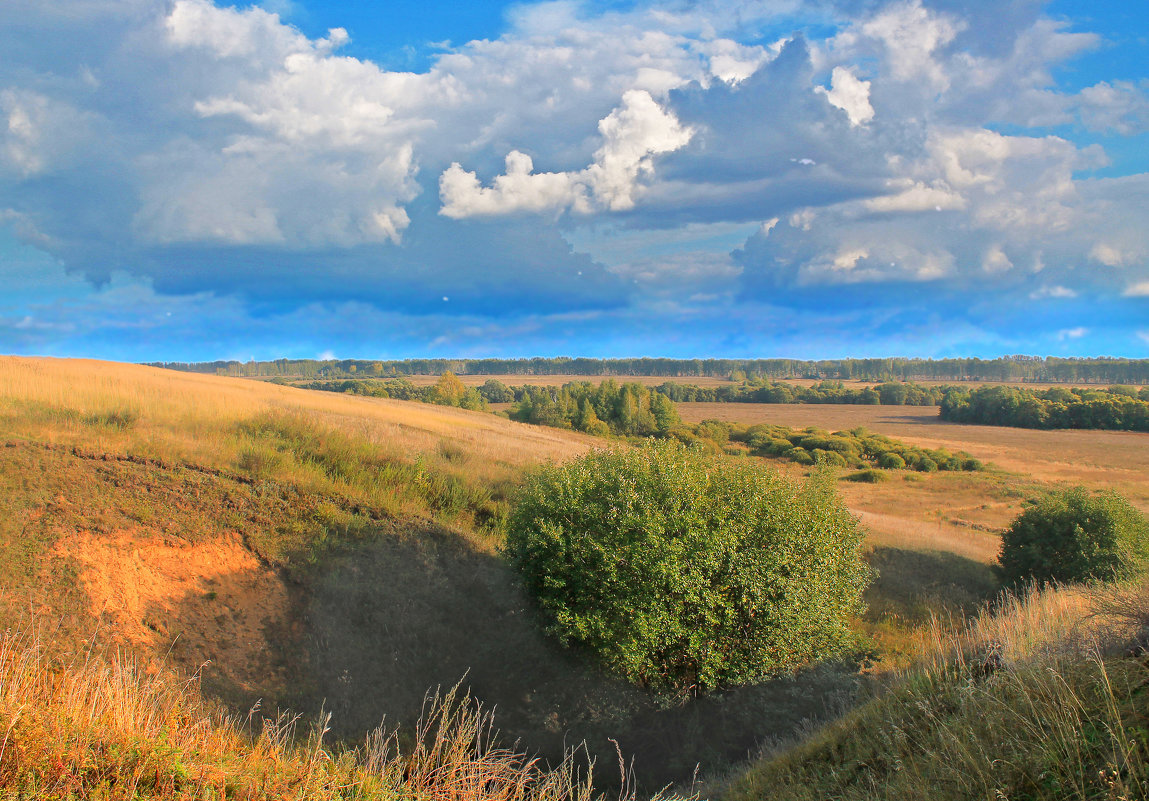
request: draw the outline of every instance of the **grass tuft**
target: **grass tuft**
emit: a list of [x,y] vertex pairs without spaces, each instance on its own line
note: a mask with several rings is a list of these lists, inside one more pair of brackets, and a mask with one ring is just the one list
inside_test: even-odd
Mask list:
[[324,801],[410,798],[461,801],[591,801],[594,797],[589,768],[581,769],[573,751],[554,770],[499,743],[491,715],[457,689],[429,697],[421,721],[407,738],[379,728],[356,748],[336,748],[325,743],[330,715],[323,715],[302,733],[297,715],[260,716],[255,708],[246,720],[227,716],[201,701],[196,680],[182,681],[163,671],[149,675],[121,653],[99,654],[90,649],[63,659],[48,657],[33,633],[0,633],[0,784],[6,797],[54,800],[98,798],[110,801],[145,799],[221,799]]

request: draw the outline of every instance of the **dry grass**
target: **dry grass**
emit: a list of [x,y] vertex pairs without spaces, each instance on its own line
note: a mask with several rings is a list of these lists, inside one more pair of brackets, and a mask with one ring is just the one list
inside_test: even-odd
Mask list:
[[298,731],[300,720],[287,714],[263,719],[254,710],[247,720],[230,718],[200,702],[195,680],[182,681],[167,673],[145,674],[123,655],[83,652],[64,660],[48,658],[32,635],[0,633],[0,787],[4,798],[67,799],[249,799],[327,801],[337,799],[436,799],[447,801],[589,801],[594,795],[590,784],[571,756],[554,770],[544,770],[537,762],[499,745],[489,716],[467,697],[453,692],[432,697],[417,728],[403,739],[379,728],[359,748],[338,750],[325,746],[326,717],[321,716],[307,734]]
[[[264,383],[108,362],[38,358],[0,357],[0,410],[5,424],[15,424],[28,404],[42,409],[39,430],[56,441],[103,443],[164,452],[164,456],[215,464],[228,461],[231,442],[218,443],[202,434],[227,430],[235,423],[269,411],[305,412],[317,420],[387,447],[410,454],[433,452],[446,438],[480,460],[517,466],[548,459],[560,459],[586,451],[594,440],[576,434],[518,424],[489,415],[450,408],[399,401],[303,391]],[[135,421],[127,426],[85,425],[84,421],[119,412],[127,412]]]
[[861,516],[869,528],[871,545],[922,550],[944,550],[988,565],[996,561],[999,533],[1019,512],[1025,499],[1035,497],[1050,487],[1071,484],[1118,491],[1149,512],[1149,435],[1143,433],[1098,431],[1046,431],[946,423],[939,420],[936,407],[800,404],[682,403],[677,405],[684,420],[691,422],[713,419],[751,424],[766,423],[798,427],[817,427],[832,431],[863,427],[918,446],[965,451],[996,469],[983,473],[892,474],[889,481],[873,484],[842,482],[839,489],[850,508]]
[[770,423],[801,428],[811,426],[837,431],[859,426],[924,447],[965,450],[983,461],[991,462],[1002,469],[1049,481],[1070,481],[1095,486],[1122,489],[1149,502],[1149,434],[1136,432],[1036,430],[948,423],[941,421],[936,407],[841,405],[819,404],[735,404],[681,403],[677,406],[685,422],[696,422],[709,418],[753,424]]
[[480,527],[497,522],[524,466],[547,460],[561,460],[595,447],[595,439],[574,433],[519,424],[489,414],[409,402],[315,392],[238,379],[176,372],[142,366],[93,361],[0,357],[0,436],[208,468],[275,480],[316,492],[339,495],[390,514],[432,514],[450,524],[459,513]]
[[993,610],[957,632],[949,624],[935,624],[922,636],[923,660],[892,683],[888,691],[791,749],[760,762],[733,783],[725,796],[731,801],[765,798],[784,800],[837,798],[846,801],[898,798],[941,799],[1137,799],[1149,797],[1149,700],[1145,694],[1149,672],[1144,656],[1126,651],[1149,612],[1149,585],[1102,592],[1110,605],[1099,604],[1097,591],[1080,588],[1033,591],[1001,600]]

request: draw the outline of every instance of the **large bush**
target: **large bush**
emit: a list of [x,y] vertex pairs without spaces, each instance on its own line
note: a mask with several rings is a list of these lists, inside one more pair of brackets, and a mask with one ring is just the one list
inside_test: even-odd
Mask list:
[[1117,578],[1142,568],[1149,560],[1149,520],[1126,500],[1113,492],[1094,495],[1079,487],[1053,494],[1021,513],[1004,533],[999,560],[1006,581],[1062,582]]
[[699,690],[754,681],[840,651],[850,641],[849,620],[859,609],[870,572],[860,557],[862,530],[835,494],[829,477],[817,476],[803,485],[751,461],[714,458],[672,440],[630,449],[593,452],[565,465],[542,467],[531,475],[509,522],[507,551],[519,569],[544,618],[546,629],[563,642],[587,646],[609,667],[639,684],[663,690]]

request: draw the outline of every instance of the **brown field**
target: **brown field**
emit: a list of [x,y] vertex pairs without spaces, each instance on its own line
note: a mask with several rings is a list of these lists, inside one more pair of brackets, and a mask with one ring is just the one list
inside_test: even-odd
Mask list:
[[1042,431],[1002,427],[949,424],[938,419],[936,407],[794,404],[680,403],[678,409],[686,422],[714,419],[751,424],[768,423],[800,428],[811,426],[836,431],[860,426],[918,446],[966,451],[997,469],[984,473],[890,473],[891,480],[874,485],[840,482],[841,489],[849,504],[872,530],[874,544],[914,549],[937,548],[986,563],[996,560],[998,532],[1019,512],[1022,501],[1049,485],[1079,484],[1122,492],[1140,507],[1149,511],[1149,433],[1092,431]]

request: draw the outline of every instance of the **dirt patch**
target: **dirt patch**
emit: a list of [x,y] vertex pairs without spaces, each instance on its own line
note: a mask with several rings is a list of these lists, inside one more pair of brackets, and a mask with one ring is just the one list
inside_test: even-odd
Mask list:
[[171,658],[193,672],[206,665],[205,673],[243,693],[253,693],[269,686],[283,686],[286,678],[275,654],[274,642],[289,625],[290,597],[283,580],[245,548],[237,534],[196,543],[123,531],[102,535],[83,530],[58,542],[54,555],[70,557],[81,565],[78,581],[89,597],[91,614],[118,640],[161,658]]

